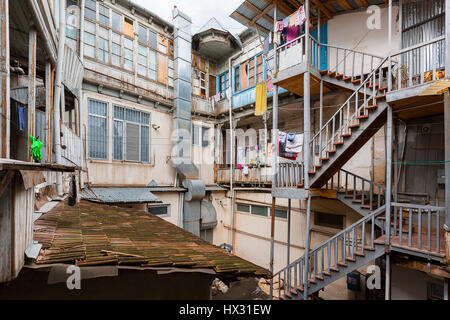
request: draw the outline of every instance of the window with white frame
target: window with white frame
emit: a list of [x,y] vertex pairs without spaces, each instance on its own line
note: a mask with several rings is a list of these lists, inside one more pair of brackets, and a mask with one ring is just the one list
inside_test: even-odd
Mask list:
[[108,110],[107,103],[89,99],[88,102],[88,131],[89,153],[89,157],[95,159],[107,159],[107,108]]
[[122,160],[138,162],[149,162],[150,158],[150,114],[127,108],[115,105],[114,107],[113,126],[113,159],[120,161]]
[[193,124],[192,127],[192,144],[195,146],[207,147],[209,144],[210,135],[209,137],[210,130],[210,129],[211,128]]
[[169,204],[165,204],[163,205],[148,205],[148,212],[153,214],[159,216],[167,217],[170,216],[170,206]]
[[138,50],[138,74],[149,78],[155,80],[157,79],[157,73],[156,68],[157,64],[156,59],[156,54],[155,50],[157,45],[157,37],[156,33],[155,33],[140,25],[139,24],[138,37],[138,43],[139,41]]
[[[271,207],[259,205],[242,203],[237,203],[237,211],[244,213],[248,213],[254,215],[265,217],[270,217],[271,215]],[[287,210],[278,208],[276,208],[275,211],[275,217],[285,219],[287,219]]]

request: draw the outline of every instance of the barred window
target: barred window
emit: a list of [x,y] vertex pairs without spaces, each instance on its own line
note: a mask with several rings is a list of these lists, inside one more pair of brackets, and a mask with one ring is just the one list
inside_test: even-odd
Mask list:
[[89,149],[89,157],[95,159],[107,159],[107,105],[106,103],[88,99],[88,106],[89,118],[88,122],[89,132],[88,131]]
[[139,162],[149,162],[150,158],[150,114],[118,106],[114,106],[114,142],[113,159]]

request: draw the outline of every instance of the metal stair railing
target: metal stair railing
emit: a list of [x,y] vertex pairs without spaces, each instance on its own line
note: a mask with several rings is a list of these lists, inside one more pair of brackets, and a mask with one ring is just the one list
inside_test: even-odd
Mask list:
[[[278,280],[278,289],[274,296],[280,300],[282,292],[289,294],[294,291],[298,292],[302,290],[307,286],[311,284],[311,280],[317,279],[318,276],[324,277],[325,272],[333,277],[332,270],[338,270],[347,259],[355,259],[357,253],[363,255],[367,247],[371,248],[375,248],[375,219],[380,215],[386,211],[384,205],[367,216],[362,218],[353,224],[329,239],[313,250],[310,250],[307,265],[305,255],[299,258],[273,275],[274,281]],[[270,296],[274,297],[273,285],[270,290]],[[304,279],[305,269],[308,265],[307,275]],[[366,236],[366,231],[369,231],[369,237]],[[309,295],[314,292],[308,292]]]
[[[336,142],[341,141],[342,135],[351,133],[349,126],[355,124],[355,120],[362,116],[366,117],[369,115],[366,107],[372,102],[372,105],[376,105],[377,87],[381,86],[381,82],[383,77],[383,67],[389,58],[385,58],[353,93],[336,112],[320,129],[313,137],[310,141],[305,152],[310,152],[310,166],[314,165],[317,159],[321,160],[328,150],[334,150]],[[362,102],[360,102],[360,96],[362,96]],[[308,170],[309,172],[312,168],[311,166]],[[325,136],[325,141],[322,140]]]

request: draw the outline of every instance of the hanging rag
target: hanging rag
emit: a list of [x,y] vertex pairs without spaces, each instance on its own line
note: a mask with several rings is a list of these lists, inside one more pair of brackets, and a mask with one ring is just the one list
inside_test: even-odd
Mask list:
[[297,16],[297,10],[296,12],[290,15],[289,18],[289,26],[294,26],[296,22]]
[[243,168],[243,172],[241,172],[245,175],[248,175],[249,173],[249,169],[247,165],[246,164]]
[[269,34],[269,45],[273,43],[273,41],[272,38],[273,40],[273,35],[271,31]]
[[279,32],[283,30],[284,29],[284,25],[283,21],[277,21],[276,26],[276,31]]
[[25,130],[26,122],[26,111],[25,107],[17,105],[16,107],[18,120],[17,122],[18,126],[18,130],[23,131]]
[[295,25],[299,26],[303,25],[303,24],[306,20],[306,16],[303,5],[302,7],[301,5],[298,11],[297,10]]
[[[287,43],[291,41],[296,39],[298,36],[298,26],[296,26],[295,25],[287,28],[286,41]],[[289,43],[287,47],[290,48],[291,46],[295,46],[297,44],[294,42],[290,44]]]
[[297,157],[297,153],[291,152],[286,151],[287,135],[285,132],[279,131],[278,136],[278,156],[291,160],[296,160]]
[[273,89],[273,85],[272,78],[269,76],[267,80],[267,93],[271,93]]
[[255,110],[255,114],[256,116],[260,116],[264,115],[267,111],[267,85],[266,81],[263,81],[256,86],[256,95]]
[[303,142],[303,138],[304,138],[303,134],[288,134],[286,144],[286,152],[291,152],[300,154],[301,153],[302,153]]
[[289,17],[287,17],[283,19],[283,29],[287,28],[289,25],[289,21],[290,21]]

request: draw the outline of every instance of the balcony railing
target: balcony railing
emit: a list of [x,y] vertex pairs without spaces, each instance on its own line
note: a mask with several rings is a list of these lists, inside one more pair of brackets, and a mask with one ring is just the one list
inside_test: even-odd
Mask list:
[[76,165],[82,168],[82,160],[83,148],[82,139],[78,136],[69,128],[63,124],[61,128],[63,134],[62,141],[62,156],[65,160],[69,162],[69,165]]
[[[244,174],[244,169],[234,168],[233,177],[233,184],[238,185],[242,185],[263,187],[272,186],[272,168],[265,166],[257,166],[253,167],[248,167],[248,174]],[[225,167],[217,167],[217,179],[216,183],[223,184],[230,184],[231,171],[229,166]]]
[[432,40],[407,48],[401,50],[391,55],[392,68],[389,75],[392,80],[392,85],[390,90],[399,90],[409,88],[445,77],[445,56],[446,52],[445,45],[445,35]]
[[302,162],[286,162],[284,163],[279,163],[276,165],[277,171],[277,176],[276,183],[274,187],[279,188],[293,188],[302,187],[304,182],[304,167]]

